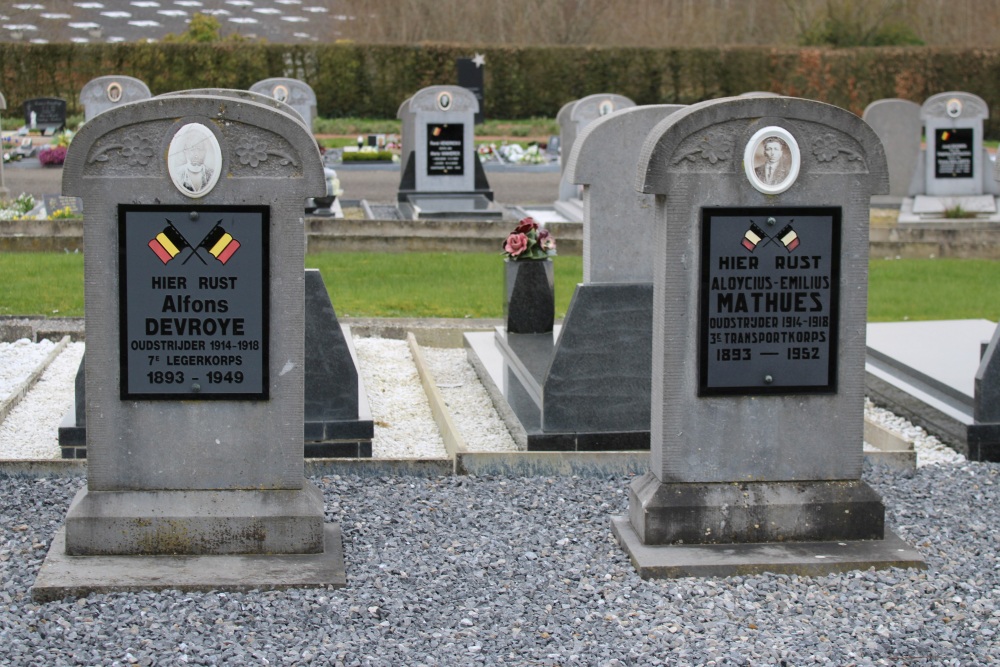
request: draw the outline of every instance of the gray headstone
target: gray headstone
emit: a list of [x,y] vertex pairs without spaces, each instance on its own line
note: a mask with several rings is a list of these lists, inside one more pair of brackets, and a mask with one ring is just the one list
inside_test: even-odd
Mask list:
[[877,494],[861,480],[869,199],[888,190],[884,151],[875,133],[855,115],[827,104],[792,98],[730,98],[697,104],[670,115],[651,131],[639,158],[635,189],[655,196],[655,258],[650,472],[630,485],[628,525],[617,519],[614,528],[626,545],[625,528],[643,545],[712,544],[882,540],[885,513]]
[[992,181],[992,174],[984,174],[986,165],[983,148],[983,122],[989,115],[989,107],[983,99],[973,94],[964,92],[946,92],[929,97],[920,108],[920,115],[926,132],[925,176],[925,186],[923,194],[942,197],[955,196],[976,196],[988,191],[984,187],[985,177]]
[[232,91],[215,94],[164,96],[105,111],[84,126],[74,139],[64,167],[64,194],[84,198],[88,348],[86,358],[87,487],[75,497],[67,517],[65,544],[68,555],[227,554],[324,554],[323,496],[303,476],[302,442],[304,369],[303,200],[325,190],[316,143],[298,118]]
[[894,98],[878,100],[868,105],[864,111],[863,118],[877,134],[885,149],[888,164],[890,188],[889,195],[895,197],[905,197],[909,195],[920,155],[923,125],[920,115],[920,106],[908,100]]
[[573,150],[567,155],[566,176],[570,183],[582,185],[584,194],[583,247],[583,283],[651,283],[653,279],[653,220],[652,216],[653,196],[636,192],[633,187],[635,160],[649,131],[667,116],[684,107],[680,105],[655,105],[625,108],[595,120],[582,130],[575,141]]
[[143,81],[129,76],[115,75],[109,75],[95,78],[85,84],[80,94],[80,101],[84,108],[86,122],[100,113],[123,104],[150,98],[151,93],[148,87]]
[[412,125],[414,129],[411,160],[414,164],[415,189],[420,192],[472,192],[476,189],[475,172],[474,118],[479,106],[472,91],[456,86],[432,86],[419,91],[409,99],[408,112],[413,115]]
[[250,91],[270,97],[288,105],[300,116],[311,131],[313,122],[317,114],[317,102],[315,92],[307,83],[293,78],[270,78],[255,83],[250,87]]
[[595,120],[618,110],[635,106],[634,102],[628,98],[617,94],[593,94],[568,103],[561,108],[557,116],[560,127],[560,141],[562,160],[562,177],[560,187],[559,199],[564,201],[578,197],[578,188],[565,177],[566,165],[577,137],[587,125]]

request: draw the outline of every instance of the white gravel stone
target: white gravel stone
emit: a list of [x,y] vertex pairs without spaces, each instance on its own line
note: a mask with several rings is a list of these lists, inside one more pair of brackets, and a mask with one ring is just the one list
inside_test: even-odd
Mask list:
[[469,362],[464,349],[448,349],[423,347],[421,351],[452,418],[471,452],[509,452],[518,451],[518,446],[500,417],[474,369]]
[[[21,400],[0,425],[0,459],[56,459],[61,457],[58,442],[58,427],[63,417],[74,404],[74,381],[84,350],[84,343],[71,343],[51,363],[28,394]],[[53,347],[42,342],[31,346],[48,350]],[[33,371],[33,367],[25,371],[25,377]],[[30,353],[26,353],[25,357],[35,357]]]
[[[355,338],[360,368],[368,391],[375,427],[374,458],[443,458],[447,455],[406,341],[377,338]],[[37,384],[0,426],[0,460],[59,458],[58,424],[74,403],[74,378],[84,347],[84,343],[72,343],[52,363]],[[421,350],[452,417],[470,451],[518,451],[516,446],[462,349],[425,348]],[[966,458],[934,436],[903,418],[866,400],[865,413],[867,418],[913,441],[918,466],[966,463]],[[24,339],[10,343],[0,343],[0,400],[6,396],[38,367],[56,344],[47,340],[36,343]]]
[[0,341],[0,402],[6,399],[40,365],[49,353],[57,345],[53,341],[45,340],[38,343],[33,343],[27,339],[22,339],[9,343]]
[[354,343],[358,355],[359,369],[367,390],[374,423],[373,458],[446,458],[447,454],[418,375],[406,341],[374,338],[355,338]]

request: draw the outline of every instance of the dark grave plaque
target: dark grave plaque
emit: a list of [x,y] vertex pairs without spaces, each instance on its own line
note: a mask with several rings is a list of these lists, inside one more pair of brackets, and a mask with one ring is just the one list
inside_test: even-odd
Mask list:
[[[61,129],[66,123],[66,110],[67,104],[65,100],[57,98],[37,98],[28,100],[23,103],[25,123],[28,127]],[[32,114],[34,114],[34,124],[32,124]]]
[[743,209],[702,209],[702,238],[699,395],[811,393],[836,392],[838,298],[841,212],[839,208],[747,208]]
[[43,197],[44,207],[50,216],[57,211],[68,208],[73,215],[78,217],[82,217],[83,211],[83,203],[82,198],[66,196],[55,194],[45,194]]
[[464,176],[464,124],[458,123],[449,124],[428,124],[427,131],[427,176],[447,175],[452,176]]
[[458,86],[466,89],[473,93],[478,103],[478,109],[474,118],[474,123],[479,124],[483,123],[484,119],[484,69],[475,59],[467,58],[456,59],[456,65]]
[[121,398],[192,400],[232,399],[257,400],[268,399],[269,208],[260,206],[149,206],[119,205],[119,231]]
[[935,178],[973,178],[973,128],[952,128],[939,130],[936,135],[935,152]]

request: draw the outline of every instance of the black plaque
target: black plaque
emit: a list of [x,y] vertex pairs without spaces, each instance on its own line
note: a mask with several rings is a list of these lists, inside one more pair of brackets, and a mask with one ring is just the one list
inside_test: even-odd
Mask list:
[[43,197],[44,206],[50,217],[56,211],[68,208],[73,215],[77,217],[82,217],[83,209],[83,202],[81,198],[52,194],[44,194]]
[[838,299],[841,213],[839,208],[748,208],[744,209],[703,209],[700,311],[700,395],[810,393],[836,392]]
[[952,129],[941,129],[936,133],[935,156],[935,177],[947,179],[952,178],[973,178],[973,128],[954,128]]
[[427,176],[445,175],[464,176],[464,124],[458,123],[449,124],[427,124]]
[[34,114],[35,128],[53,128],[60,129],[65,125],[67,104],[65,100],[58,98],[36,98],[25,101],[22,105],[25,119],[25,125],[31,128],[32,114]]
[[456,69],[458,85],[459,86],[468,90],[474,95],[478,103],[478,110],[475,114],[474,123],[479,124],[484,123],[484,67],[476,64],[475,59],[465,58],[456,59]]
[[269,208],[257,206],[151,206],[119,205],[119,247],[121,399],[147,399],[202,400],[223,399],[262,400],[268,398],[269,302]]

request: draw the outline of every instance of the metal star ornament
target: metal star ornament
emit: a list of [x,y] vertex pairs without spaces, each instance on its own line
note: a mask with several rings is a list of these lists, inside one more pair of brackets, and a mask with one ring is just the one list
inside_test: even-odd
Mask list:
[[472,60],[474,64],[475,64],[477,68],[483,67],[485,64],[485,56],[477,52]]

